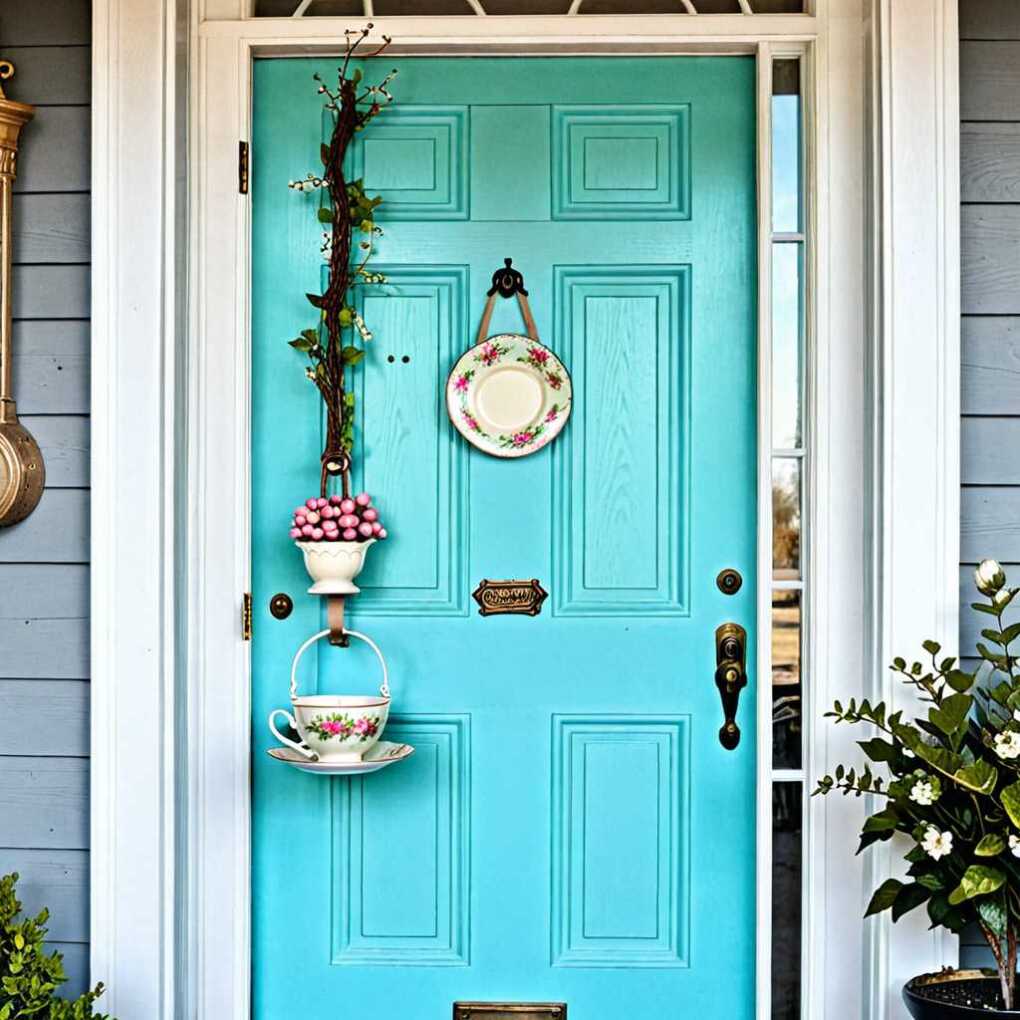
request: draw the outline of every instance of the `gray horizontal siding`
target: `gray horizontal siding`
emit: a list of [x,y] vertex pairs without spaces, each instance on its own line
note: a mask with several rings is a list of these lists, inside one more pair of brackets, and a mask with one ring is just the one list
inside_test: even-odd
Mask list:
[[[963,415],[1015,415],[1020,407],[1020,317],[1006,316],[972,316],[963,318],[961,326],[962,341],[961,366],[961,407]],[[967,471],[967,464],[963,463],[963,470]]]
[[[961,491],[960,650],[971,657],[986,620],[968,609],[976,594],[973,584],[973,564],[988,556],[1020,565],[1020,4],[1017,0],[960,0],[960,107],[962,360],[961,365]],[[972,928],[960,940],[960,961],[965,966],[986,966],[994,963],[979,931]],[[966,664],[972,668],[978,661],[967,657]],[[1020,576],[1019,565],[1010,570]]]
[[86,193],[45,193],[18,193],[13,199],[14,221],[14,260],[16,264],[51,264],[88,263],[90,258],[90,196]]
[[86,106],[55,106],[44,110],[32,124],[33,146],[26,150],[19,162],[19,175],[15,183],[15,194],[78,192],[86,191],[90,188],[91,169],[89,136],[91,129],[90,108]]
[[53,940],[65,943],[88,943],[87,887],[88,883],[88,852],[81,850],[25,849],[0,850],[0,873],[17,872],[20,877],[18,893],[27,913],[35,914],[45,907],[50,911],[49,934]]
[[962,41],[960,48],[960,107],[962,121],[1020,121],[1020,40],[995,40],[991,41]]
[[89,322],[80,320],[59,321],[49,320],[15,322],[13,333],[14,345],[13,371],[14,375],[14,394],[20,414],[29,415],[56,414],[87,414],[89,410],[90,366]]
[[[21,419],[40,444],[48,476],[41,504],[26,521],[0,531],[0,588],[7,596],[0,605],[0,766],[0,873],[19,872],[19,894],[29,912],[48,907],[50,946],[62,952],[69,981],[63,994],[75,995],[88,984],[89,700],[89,494],[90,78],[90,0],[2,0],[0,18],[3,56],[14,61],[18,73],[7,86],[9,96],[36,105],[36,116],[23,132],[14,199],[14,393]],[[45,704],[46,728],[41,732],[29,721],[39,718],[40,705]]]
[[1020,123],[973,123],[961,125],[961,197],[964,202],[981,203],[1020,202]]
[[961,0],[959,7],[960,40],[1020,40],[1020,4],[1015,0]]
[[1013,315],[1020,314],[1020,204],[969,204],[961,209],[961,303],[963,315],[980,314]]

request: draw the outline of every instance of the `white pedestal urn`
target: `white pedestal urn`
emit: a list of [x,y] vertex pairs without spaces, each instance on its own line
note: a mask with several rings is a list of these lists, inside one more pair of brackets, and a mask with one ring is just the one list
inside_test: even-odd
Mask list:
[[377,541],[374,537],[360,541],[300,541],[295,543],[302,552],[306,569],[314,584],[307,590],[311,595],[348,595],[360,593],[360,589],[354,584],[354,580],[363,570],[367,549]]

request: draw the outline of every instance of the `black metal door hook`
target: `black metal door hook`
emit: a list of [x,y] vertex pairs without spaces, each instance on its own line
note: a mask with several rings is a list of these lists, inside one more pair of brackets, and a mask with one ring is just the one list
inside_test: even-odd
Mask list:
[[527,296],[528,292],[525,288],[522,274],[517,270],[512,268],[512,258],[504,258],[505,268],[499,269],[492,275],[492,287],[486,294],[490,297],[498,292],[504,298],[509,298],[518,293]]

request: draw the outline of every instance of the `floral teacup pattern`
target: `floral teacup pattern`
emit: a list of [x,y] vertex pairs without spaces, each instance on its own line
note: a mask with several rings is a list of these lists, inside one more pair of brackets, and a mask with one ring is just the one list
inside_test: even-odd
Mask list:
[[321,740],[327,742],[335,738],[342,741],[351,738],[363,743],[377,734],[379,727],[379,716],[361,716],[356,719],[345,713],[335,712],[314,717],[306,723],[306,728]]

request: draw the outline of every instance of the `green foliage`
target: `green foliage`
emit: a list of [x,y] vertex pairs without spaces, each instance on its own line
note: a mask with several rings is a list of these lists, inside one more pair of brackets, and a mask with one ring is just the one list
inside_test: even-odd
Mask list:
[[[1020,661],[1012,646],[1020,637],[1020,620],[1006,618],[1019,589],[1007,587],[1004,570],[993,561],[984,561],[975,573],[975,582],[982,599],[972,606],[987,621],[976,649],[985,664],[973,673],[960,668],[955,657],[941,657],[942,647],[935,641],[923,642],[925,657],[913,662],[897,656],[890,668],[916,696],[919,712],[890,711],[885,702],[852,699],[846,704],[837,701],[825,716],[837,722],[869,727],[874,733],[857,743],[869,762],[862,767],[840,765],[817,781],[816,796],[835,792],[868,798],[875,804],[862,827],[858,852],[877,842],[906,839],[907,880],[889,878],[878,887],[867,906],[866,917],[890,909],[894,920],[925,903],[931,924],[957,932],[973,922],[981,926],[988,939],[1005,944],[1020,937]],[[889,776],[873,774],[872,764]]]
[[972,865],[967,868],[957,888],[949,895],[949,902],[954,905],[979,896],[984,896],[995,892],[1001,888],[1006,880],[1005,874],[999,869],[985,865]]
[[48,913],[45,909],[33,918],[21,917],[22,905],[16,896],[17,873],[0,877],[0,1020],[14,1020],[31,1017],[41,1020],[109,1020],[108,1015],[96,1013],[92,1007],[103,991],[102,983],[72,1001],[59,998],[56,993],[57,988],[66,981],[61,954],[57,952],[46,954],[44,946]]

